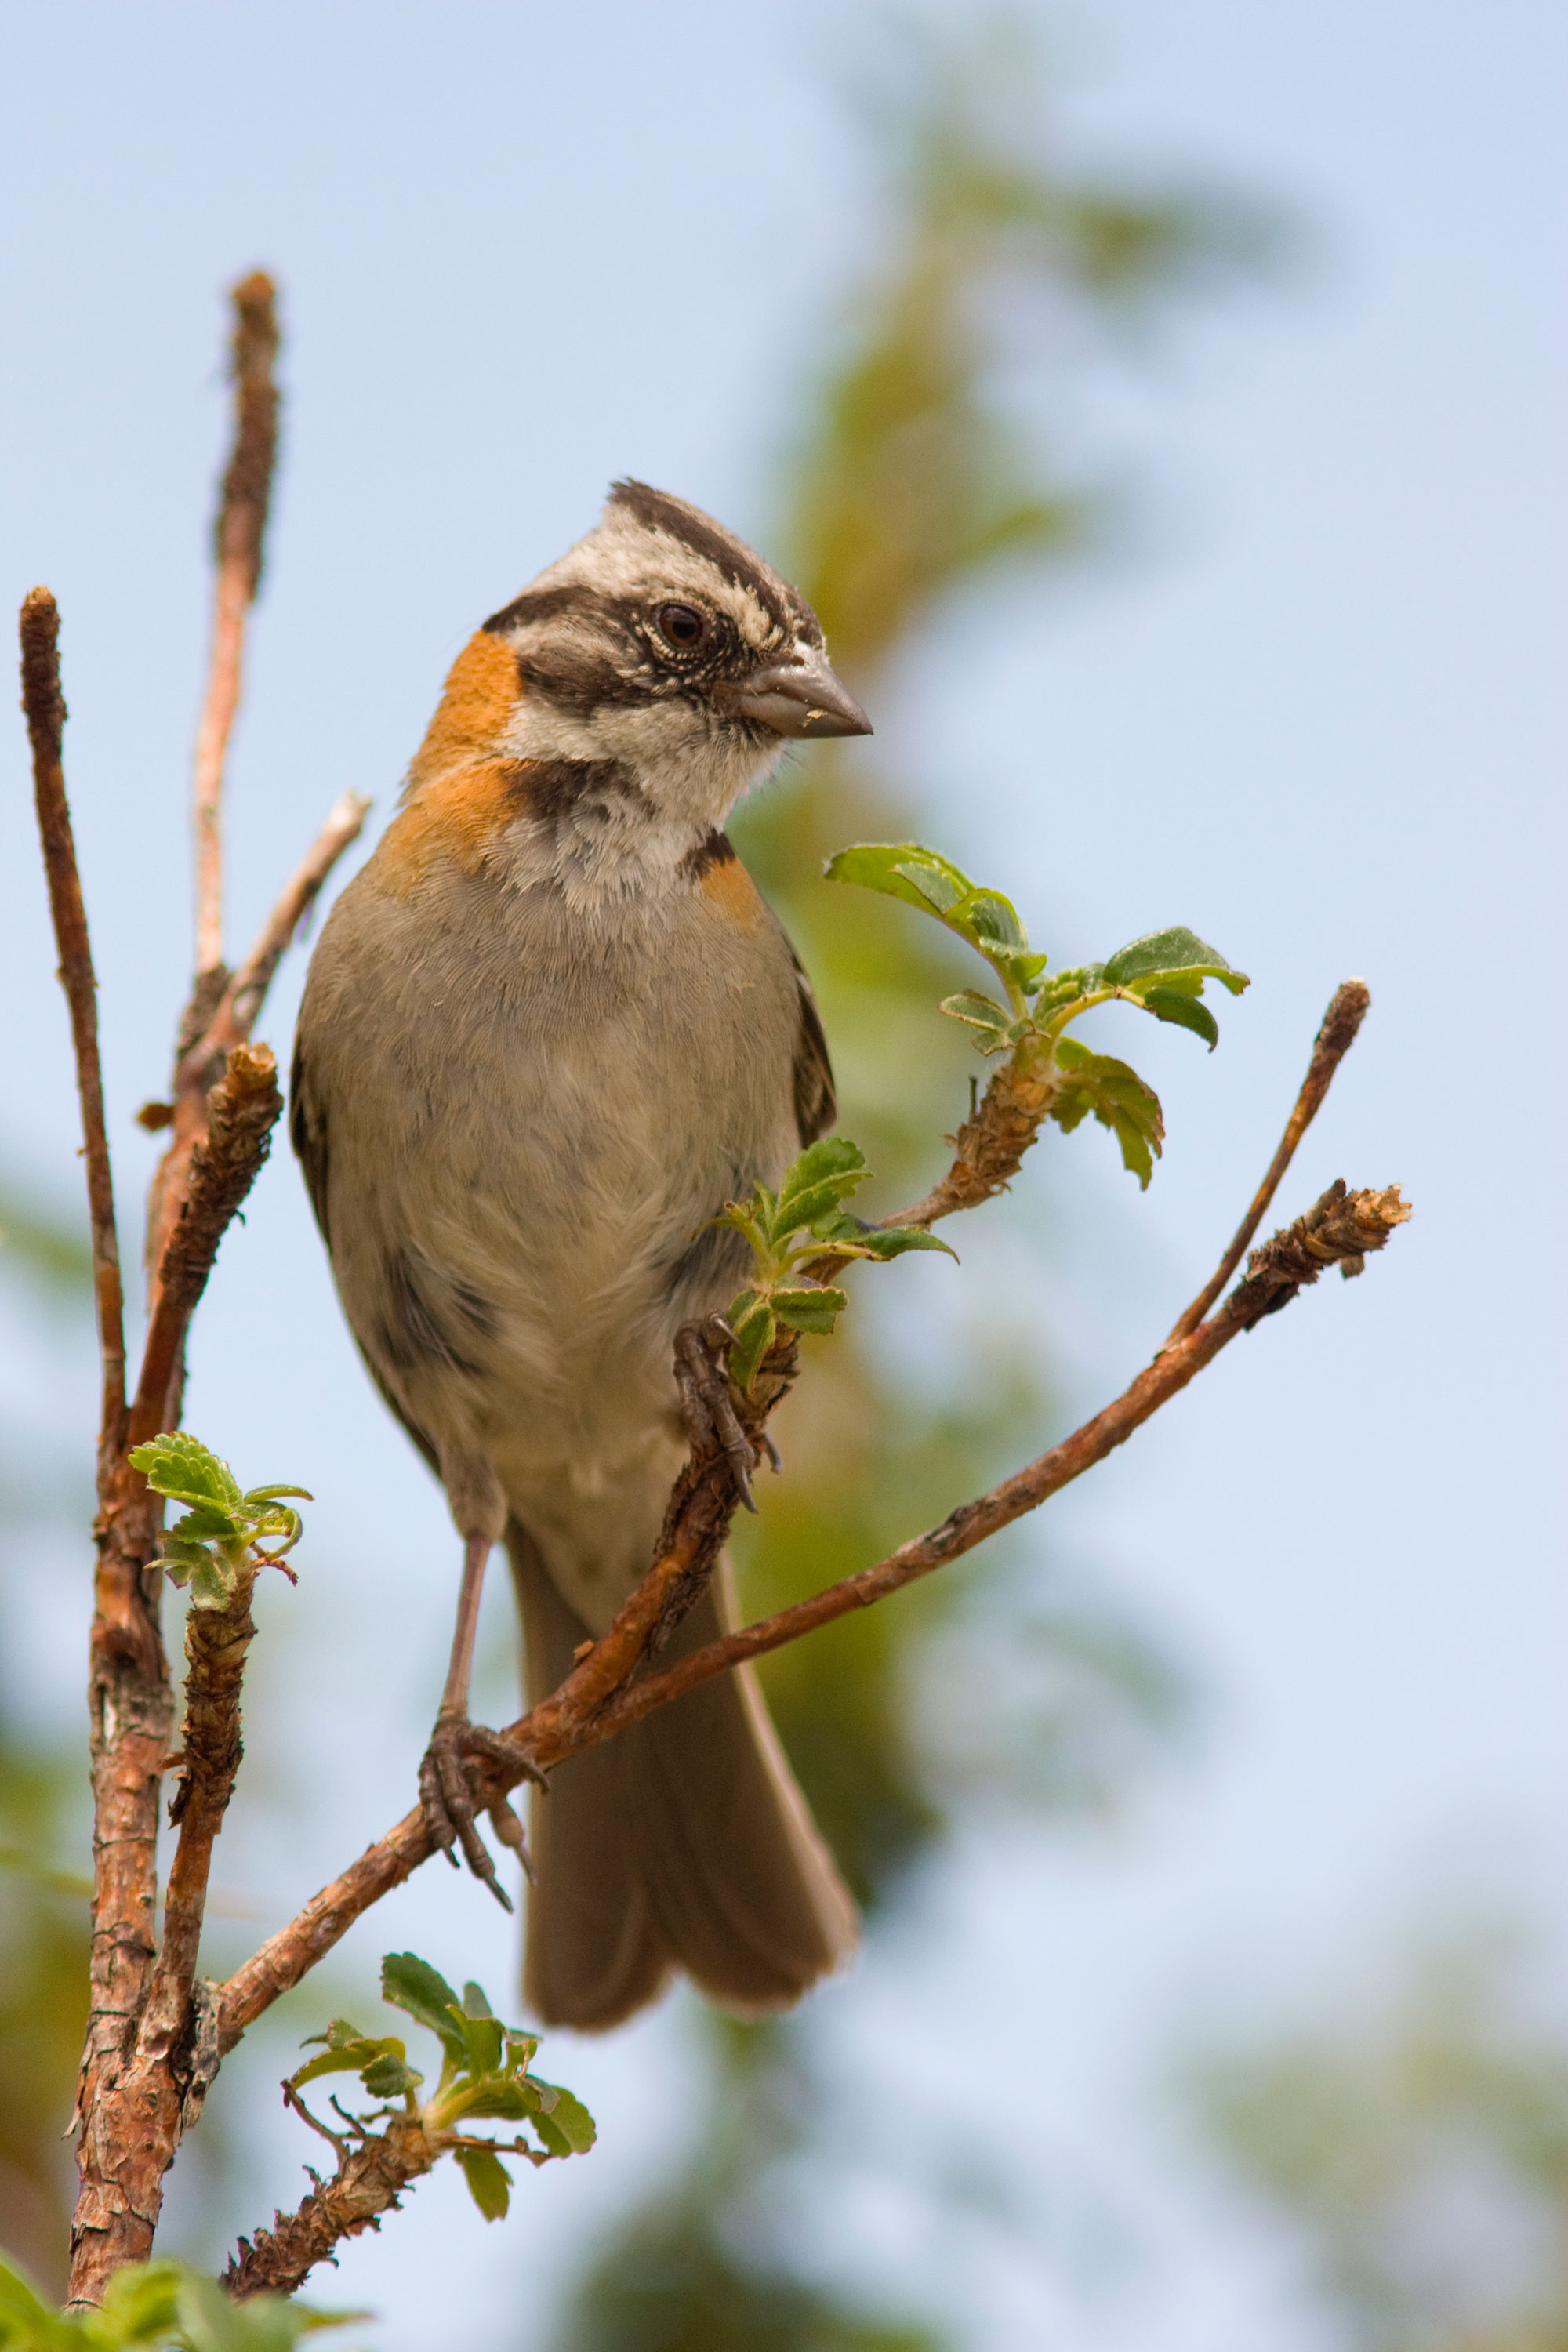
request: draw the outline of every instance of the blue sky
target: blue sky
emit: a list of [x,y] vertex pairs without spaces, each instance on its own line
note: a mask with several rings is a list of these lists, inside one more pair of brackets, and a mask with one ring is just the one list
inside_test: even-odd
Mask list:
[[[1568,20],[1552,5],[1094,0],[1047,22],[1070,74],[1061,134],[1078,154],[1228,174],[1292,205],[1311,232],[1295,278],[1152,352],[1101,433],[1149,488],[1137,553],[1040,594],[997,593],[948,615],[911,656],[884,750],[919,787],[931,836],[968,864],[1011,875],[1053,950],[1075,959],[1169,919],[1189,920],[1255,975],[1214,1059],[1163,1032],[1148,1054],[1173,1139],[1144,1202],[1089,1141],[1040,1180],[1056,1237],[1035,1305],[1086,1404],[1123,1381],[1203,1276],[1263,1165],[1334,982],[1363,972],[1375,1010],[1291,1182],[1294,1209],[1333,1176],[1406,1184],[1418,1219],[1362,1285],[1323,1290],[1257,1335],[1058,1509],[1057,1543],[1096,1558],[1195,1664],[1209,1696],[1199,1749],[1114,1833],[1024,1850],[998,1828],[934,1882],[905,1946],[822,2004],[824,2039],[865,2082],[895,2179],[848,2203],[857,2255],[963,2294],[980,2344],[1218,2352],[1312,2343],[1280,2252],[1180,2161],[1156,2090],[1165,2053],[1206,2018],[1312,1996],[1424,1902],[1496,1900],[1568,1930],[1561,1496],[1559,948],[1565,719],[1562,89]],[[864,164],[836,90],[876,28],[872,10],[718,5],[80,5],[0,8],[6,239],[0,536],[8,596],[46,579],[64,608],[69,772],[103,980],[106,1051],[126,1217],[153,1158],[128,1115],[155,1091],[188,958],[183,802],[205,631],[205,536],[223,425],[220,289],[258,260],[283,278],[289,338],[286,464],[232,784],[231,922],[242,940],[338,792],[370,790],[382,819],[451,656],[473,625],[586,525],[611,475],[642,473],[760,535],[801,369],[868,235]],[[280,1153],[223,1262],[195,1344],[192,1422],[323,1495],[311,1538],[331,1576],[291,1636],[280,1591],[253,1706],[256,1807],[242,1892],[268,1924],[403,1808],[448,1619],[450,1538],[436,1496],[358,1371],[289,1160]],[[382,2308],[384,2352],[425,2340],[431,2248],[459,2245],[465,2344],[525,2343],[516,2303],[652,2160],[682,2026],[675,2013],[555,2062],[606,2123],[593,2163],[528,2183],[512,2222],[488,2232],[437,2183],[333,2287]],[[6,1162],[54,1182],[75,1148],[68,1068],[16,730],[0,749],[0,973]],[[951,2262],[921,2247],[919,2164],[896,2189],[911,2124],[910,2040],[938,2012],[1050,2230],[1037,2263],[958,2231]],[[347,1983],[403,1940],[499,1989],[513,1967],[502,1922],[443,1879],[411,1886],[344,1948]],[[24,1706],[54,1721],[77,1703],[86,1575],[76,1561],[19,1605],[38,1660]],[[5,1381],[18,1427],[89,1410],[76,1360]],[[292,2197],[301,2151],[281,2130],[258,2205]],[[267,1790],[313,1792],[284,1839]],[[285,1035],[298,970],[266,1024]]]

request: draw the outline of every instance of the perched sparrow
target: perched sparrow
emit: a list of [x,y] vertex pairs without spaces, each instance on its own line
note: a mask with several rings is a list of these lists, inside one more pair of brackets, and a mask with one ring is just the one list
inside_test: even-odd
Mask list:
[[[488,1552],[505,1539],[522,1618],[531,1701],[553,1690],[647,1570],[685,1442],[671,1353],[680,1327],[722,1307],[745,1278],[744,1242],[705,1223],[759,1179],[770,1184],[836,1115],[830,1066],[810,990],[786,938],[721,830],[736,802],[776,761],[785,739],[868,733],[868,722],[827,665],[821,625],[800,596],[742,543],[695,508],[632,480],[616,485],[598,527],[482,627],[458,657],[388,832],[327,921],[310,964],[294,1061],[290,1127],[349,1322],[382,1395],[441,1477],[466,1554],[450,1667],[420,1786],[433,1832],[500,1893],[477,1831],[465,1761],[496,1741],[467,1717],[475,1624]],[[546,2021],[604,2028],[651,1999],[676,1969],[723,2005],[752,2013],[787,2005],[853,1946],[855,1911],[782,1753],[750,1669],[742,1667],[559,1768],[531,1806],[526,1996]],[[727,1567],[675,1636],[674,1652],[708,1641],[731,1621]]]

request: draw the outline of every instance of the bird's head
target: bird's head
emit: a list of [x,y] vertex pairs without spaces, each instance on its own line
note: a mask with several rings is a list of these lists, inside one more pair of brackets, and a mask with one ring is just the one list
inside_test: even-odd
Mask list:
[[721,825],[737,799],[776,760],[786,740],[868,734],[871,725],[828,664],[821,625],[805,600],[745,544],[696,508],[633,479],[616,483],[598,526],[484,625],[512,651],[521,688],[510,748],[524,758],[619,762],[634,773],[643,793],[670,818]]

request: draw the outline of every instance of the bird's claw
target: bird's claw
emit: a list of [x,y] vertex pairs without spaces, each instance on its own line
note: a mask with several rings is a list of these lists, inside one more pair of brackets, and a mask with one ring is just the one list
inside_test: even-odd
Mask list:
[[[675,1341],[675,1370],[684,1422],[695,1445],[720,1447],[727,1458],[739,1498],[746,1509],[756,1512],[750,1478],[758,1458],[758,1450],[743,1429],[736,1412],[724,1352],[735,1337],[721,1317],[712,1314],[700,1322],[681,1326]],[[761,1442],[774,1470],[780,1466],[776,1451],[764,1433]]]
[[532,1878],[520,1819],[504,1796],[482,1807],[476,1799],[468,1767],[469,1759],[504,1765],[543,1785],[543,1778],[520,1748],[488,1727],[471,1723],[465,1714],[441,1712],[419,1769],[419,1794],[426,1829],[453,1868],[459,1868],[458,1847],[471,1871],[509,1914],[514,1909],[476,1826],[476,1813],[487,1809],[497,1837],[518,1852],[526,1874]]

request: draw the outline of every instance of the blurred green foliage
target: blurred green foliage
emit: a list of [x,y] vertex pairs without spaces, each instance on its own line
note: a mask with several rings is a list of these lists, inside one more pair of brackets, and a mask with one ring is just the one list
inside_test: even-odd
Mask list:
[[[1086,183],[1054,161],[1040,65],[1005,24],[896,47],[871,110],[886,173],[883,247],[855,291],[782,484],[780,527],[766,542],[822,616],[835,661],[878,717],[896,689],[895,660],[953,593],[1012,564],[1022,578],[1076,557],[1090,543],[1106,501],[1049,454],[1049,401],[1090,352],[1151,306],[1257,261],[1270,239],[1260,212],[1211,196]],[[1150,1638],[1104,1603],[1030,1600],[1005,1544],[953,1575],[932,1578],[762,1663],[769,1701],[807,1795],[871,1922],[976,1798],[1046,1814],[1109,1805],[1181,1714],[1181,1680]],[[1037,1352],[1009,1326],[1005,1301],[955,1276],[934,1348],[939,1381],[910,1377],[868,1288],[831,1344],[805,1340],[805,1374],[774,1423],[787,1475],[762,1482],[762,1515],[735,1538],[746,1614],[776,1609],[881,1556],[1042,1442],[1047,1400]],[[556,2341],[579,2352],[894,2352],[944,2341],[932,2325],[868,2314],[802,2280],[756,2226],[769,2176],[804,2148],[826,2183],[837,2151],[808,2097],[810,2012],[760,2028],[707,2020],[705,2096],[690,2166],[608,2235],[560,2321]],[[877,1171],[866,1213],[881,1215],[926,1191],[945,1163],[943,1135],[967,1115],[972,1054],[937,1003],[974,977],[963,946],[887,900],[825,887],[824,863],[848,842],[910,838],[917,814],[867,750],[820,746],[735,817],[735,843],[795,939],[816,989],[837,1072],[841,1124]],[[1043,359],[1037,330],[1072,322]]]
[[1319,2024],[1253,2048],[1211,2057],[1195,2074],[1196,2105],[1211,2137],[1251,2194],[1268,2199],[1303,2247],[1310,2274],[1348,2344],[1361,2352],[1562,2352],[1568,2344],[1568,2038],[1532,2016],[1507,1941],[1474,1936],[1428,1952],[1382,2003],[1337,2008]]

